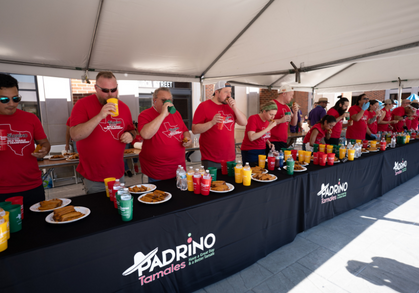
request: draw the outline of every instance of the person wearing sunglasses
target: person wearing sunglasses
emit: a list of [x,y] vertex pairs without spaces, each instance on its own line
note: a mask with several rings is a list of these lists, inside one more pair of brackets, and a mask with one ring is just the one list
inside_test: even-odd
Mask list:
[[364,140],[366,136],[367,130],[367,121],[369,117],[368,113],[365,111],[369,108],[370,102],[369,104],[369,99],[365,94],[361,94],[361,95],[357,97],[355,105],[351,106],[349,110],[350,118],[353,122],[351,126],[351,122],[347,128],[346,137],[348,139],[359,139]]
[[[36,115],[17,109],[21,99],[17,80],[12,76],[5,74],[0,74],[0,136],[6,139],[1,140],[4,144],[0,149],[0,160],[1,164],[0,173],[0,202],[10,197],[17,196],[23,196],[24,201],[24,205],[29,206],[38,202],[45,200],[45,194],[42,179],[42,173],[38,168],[37,158],[43,158],[50,150],[50,144],[46,136],[40,121]],[[35,143],[42,148],[35,152]]]
[[121,182],[125,182],[124,173],[124,164],[123,157],[126,144],[131,143],[136,136],[136,131],[133,124],[130,110],[126,104],[119,100],[118,105],[119,114],[115,117],[111,116],[116,109],[115,104],[106,102],[111,98],[118,98],[118,86],[116,78],[112,72],[99,72],[96,78],[95,94],[83,98],[75,104],[71,114],[70,131],[71,138],[75,141],[79,155],[79,163],[77,170],[82,176],[86,194],[105,191],[104,179],[110,177],[119,178]]

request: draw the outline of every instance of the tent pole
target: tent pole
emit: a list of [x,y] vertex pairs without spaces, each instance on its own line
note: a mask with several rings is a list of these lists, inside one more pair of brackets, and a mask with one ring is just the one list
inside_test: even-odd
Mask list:
[[88,60],[85,68],[86,74],[89,69],[90,64],[94,46],[95,45],[96,37],[98,29],[98,26],[100,18],[104,0],[100,0],[96,17],[95,24],[92,37],[91,44],[89,50],[88,56]]
[[341,73],[347,69],[351,67],[357,63],[353,63],[351,64],[339,71],[325,79],[312,87],[315,88],[321,84],[334,77]]
[[402,90],[402,86],[400,77],[398,77],[398,106],[401,106]]
[[269,85],[271,88],[273,86],[278,82],[287,76],[289,74],[285,74],[279,78]]

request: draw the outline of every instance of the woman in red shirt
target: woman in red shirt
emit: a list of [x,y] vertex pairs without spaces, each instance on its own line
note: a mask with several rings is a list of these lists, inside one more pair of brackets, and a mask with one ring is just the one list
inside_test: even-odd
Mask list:
[[[369,97],[368,99],[364,93],[357,98],[355,105],[349,108],[350,118],[350,123],[347,129],[346,136],[347,139],[359,139],[364,140],[367,132],[367,124],[368,114],[364,112],[368,109],[369,105]],[[352,120],[352,125],[350,124]]]
[[381,115],[381,119],[378,123],[378,131],[383,131],[381,132],[393,130],[393,128],[391,124],[399,122],[397,121],[392,121],[391,116],[392,118],[391,112],[392,106],[393,108],[393,103],[391,99],[388,99],[384,101],[385,106],[382,111]]
[[250,116],[247,123],[244,137],[243,142],[241,146],[242,160],[243,163],[247,162],[252,163],[258,162],[258,155],[265,155],[266,145],[267,143],[271,148],[271,143],[269,142],[270,134],[270,130],[278,124],[274,119],[278,108],[275,102],[271,101],[261,106],[261,113]]
[[368,127],[365,139],[370,140],[376,139],[376,135],[378,131],[378,122],[380,122],[381,118],[381,111],[379,111],[379,104],[378,100],[372,100],[371,99],[369,108],[365,111],[368,115],[367,126]]
[[319,122],[314,125],[306,135],[303,141],[303,149],[305,149],[305,147],[306,143],[310,143],[310,146],[313,146],[315,144],[319,144],[322,138],[324,138],[329,139],[332,132],[332,128],[336,125],[336,118],[333,116],[329,115],[325,115]]
[[330,115],[336,118],[336,125],[332,128],[332,132],[330,138],[331,139],[327,139],[324,141],[328,144],[338,145],[339,144],[339,140],[341,136],[342,128],[346,128],[347,124],[343,125],[343,122],[346,117],[349,117],[349,113],[346,113],[347,110],[349,106],[349,100],[344,97],[340,96],[339,95],[338,100],[334,106],[327,111],[327,115]]

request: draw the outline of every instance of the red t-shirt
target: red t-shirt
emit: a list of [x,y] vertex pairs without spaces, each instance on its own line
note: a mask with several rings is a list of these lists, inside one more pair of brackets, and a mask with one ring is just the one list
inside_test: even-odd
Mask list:
[[[100,182],[109,177],[121,178],[124,174],[124,164],[123,157],[126,144],[120,142],[120,136],[124,133],[134,129],[132,121],[131,113],[127,105],[120,100],[118,104],[119,110],[119,116],[115,117],[108,116],[100,122],[87,138],[77,141],[76,144],[80,161],[77,170],[82,176],[89,180],[93,181]],[[100,113],[102,106],[99,102],[95,94],[83,98],[77,102],[74,107],[71,114],[71,127],[87,122]]]
[[321,128],[321,124],[320,123],[316,123],[309,131],[304,138],[303,143],[304,144],[310,142],[310,139],[313,129],[317,129],[318,131],[318,133],[315,142],[317,144],[319,144],[322,138],[325,137],[326,133],[326,131]]
[[[331,138],[340,138],[343,124],[343,119],[342,119],[338,121],[332,129]],[[327,111],[327,115],[330,115],[336,118],[337,118],[341,116],[336,109],[332,108],[331,108]]]
[[[386,114],[385,115],[383,119],[381,120],[384,121],[391,121],[391,111],[384,108],[383,111],[385,111]],[[377,130],[380,131],[389,131],[389,124],[378,124],[378,126]]]
[[234,134],[236,117],[233,111],[229,105],[217,105],[212,100],[208,100],[199,104],[199,105],[194,114],[193,120],[193,124],[202,124],[212,120],[214,116],[218,113],[225,117],[226,117],[223,126],[221,130],[218,129],[218,124],[215,125],[205,132],[200,134],[199,143],[200,141],[201,160],[208,160],[219,163],[223,160],[234,161],[236,157],[235,152],[235,143]]
[[[186,171],[185,158],[185,149],[182,145],[183,133],[188,131],[188,130],[182,119],[181,115],[177,111],[173,114],[170,114],[166,117],[156,133],[151,139],[144,139],[141,152],[140,152],[139,156],[142,172],[153,179],[163,180],[176,177],[176,172],[178,165],[182,165]],[[149,108],[149,109],[142,111],[138,117],[138,131],[141,132],[142,128],[160,115],[153,107]]]
[[[378,124],[377,120],[379,118],[376,118],[376,119],[373,123],[369,124],[368,123],[368,128],[369,128],[372,134],[377,134],[378,130]],[[367,123],[368,121],[368,120],[374,118],[376,115],[377,114],[373,111],[366,110],[365,112],[368,114],[368,118]]]
[[[363,115],[359,121],[354,121],[353,119],[353,124],[352,126],[348,126],[346,134],[346,138],[349,139],[365,139],[367,127],[367,124],[368,114],[365,110]],[[357,105],[355,105],[349,108],[350,117],[357,114],[361,111],[362,111],[362,108]]]
[[241,146],[241,150],[261,150],[266,148],[266,142],[270,137],[270,133],[269,131],[266,133],[261,137],[253,141],[250,141],[248,136],[248,132],[250,131],[259,132],[265,129],[269,126],[269,122],[268,120],[264,122],[262,120],[259,115],[260,114],[256,114],[251,116],[250,116],[247,123],[244,137],[243,142]]
[[[271,131],[271,136],[270,141],[283,142],[287,142],[288,136],[288,130],[289,122],[284,122],[286,123],[281,123],[274,127]],[[286,112],[291,112],[290,108],[286,105],[280,104],[277,100],[273,100],[276,104],[278,108],[277,114],[276,114],[274,119],[280,119],[284,116]]]
[[7,149],[4,151],[0,151],[0,160],[1,164],[0,173],[0,194],[22,192],[38,187],[42,184],[42,173],[38,167],[37,158],[31,155],[35,148],[35,140],[45,139],[46,137],[40,121],[34,114],[17,109],[13,115],[0,115],[0,129],[7,129]]
[[418,122],[419,114],[418,116],[419,110],[417,110],[415,116],[414,114],[414,118],[415,119],[411,120],[410,130],[411,129],[417,130],[418,126]]
[[[392,119],[393,120],[395,120],[395,116],[399,116],[403,117],[405,114],[405,110],[403,106],[395,108],[391,113]],[[403,125],[404,127],[405,121],[405,119],[402,119],[397,123],[393,125],[395,133],[396,132],[403,132],[404,130]]]

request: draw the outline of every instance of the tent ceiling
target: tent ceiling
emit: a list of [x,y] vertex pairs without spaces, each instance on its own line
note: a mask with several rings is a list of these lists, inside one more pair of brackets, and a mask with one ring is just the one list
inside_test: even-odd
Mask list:
[[[149,1],[141,0],[34,0],[3,0],[0,12],[0,25],[4,28],[0,32],[0,71],[80,78],[88,62],[99,7],[103,2],[96,36],[88,68],[96,70],[111,70],[120,74],[117,78],[130,79],[159,79],[185,81],[200,81],[199,76],[207,70],[204,82],[211,83],[223,78],[241,83],[275,87],[285,83],[295,84],[295,76],[292,72],[291,60],[299,67],[303,63],[300,88],[311,88],[317,85],[319,90],[343,87],[387,82],[399,78],[415,80],[419,78],[414,69],[419,67],[419,2],[415,0],[355,0],[349,1],[313,0],[217,0],[207,1],[185,0],[170,1],[164,0]],[[346,59],[407,44],[411,44],[409,49],[351,60]],[[95,73],[90,73],[90,78],[94,78]]]

